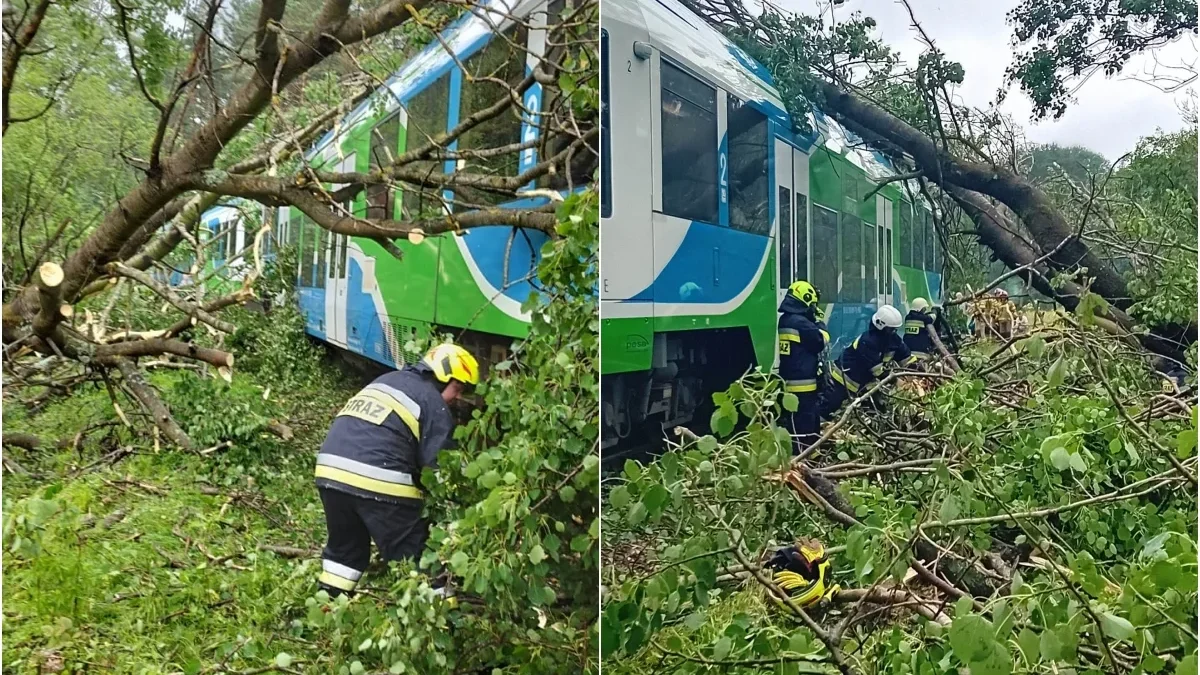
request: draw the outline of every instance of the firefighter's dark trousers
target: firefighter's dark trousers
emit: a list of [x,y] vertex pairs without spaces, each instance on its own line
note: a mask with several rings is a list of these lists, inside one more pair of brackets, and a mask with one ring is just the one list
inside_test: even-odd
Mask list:
[[820,401],[818,405],[820,418],[827,420],[832,420],[835,413],[840,409],[842,404],[850,397],[844,385],[831,378],[831,380],[822,392]]
[[820,423],[819,410],[820,396],[817,391],[794,393],[800,401],[796,413],[783,412],[783,425],[789,431],[793,438],[792,444],[793,456],[798,455],[818,439],[820,431]]
[[332,596],[353,591],[370,561],[371,540],[375,543],[385,561],[397,561],[406,559],[419,560],[424,549],[429,527],[421,516],[421,503],[393,503],[361,497],[323,487],[318,489],[323,503],[327,526],[328,538],[322,556],[322,573],[319,580],[320,587]]

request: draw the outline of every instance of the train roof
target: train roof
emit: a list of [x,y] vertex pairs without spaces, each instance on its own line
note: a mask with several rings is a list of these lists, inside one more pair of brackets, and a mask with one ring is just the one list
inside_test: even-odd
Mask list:
[[501,32],[514,24],[512,17],[522,17],[530,14],[545,0],[478,0],[472,7],[441,32],[441,40],[433,40],[418,54],[404,63],[387,81],[321,138],[305,156],[307,161],[331,145],[331,141],[366,118],[381,105],[385,115],[399,108],[401,100],[406,100],[452,68],[457,60],[463,61],[475,53],[498,28]]
[[[768,69],[677,0],[604,0],[603,21],[614,20],[629,24],[646,32],[660,51],[741,99],[752,102],[767,115],[789,128],[792,122]],[[876,151],[863,147],[863,140],[831,117],[815,110],[808,118],[814,133],[810,135],[794,134],[792,141],[806,149],[819,145],[840,156],[859,168],[872,180],[878,181],[898,174],[891,161]]]

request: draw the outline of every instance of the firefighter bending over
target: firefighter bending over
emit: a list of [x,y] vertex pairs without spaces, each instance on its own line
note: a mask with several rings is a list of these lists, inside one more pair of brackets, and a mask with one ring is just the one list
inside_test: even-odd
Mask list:
[[826,327],[820,315],[818,290],[806,281],[800,280],[792,283],[779,309],[781,313],[778,324],[779,354],[779,375],[784,380],[785,392],[794,394],[800,401],[795,413],[783,412],[783,424],[793,436],[793,453],[798,454],[816,440],[820,431],[818,382],[821,374],[822,354],[829,340]]
[[903,318],[897,309],[890,305],[884,305],[877,310],[871,319],[869,328],[844,350],[831,369],[831,386],[823,393],[821,403],[821,416],[829,420],[848,398],[857,396],[881,376],[885,367],[894,362],[904,366],[909,365],[915,360],[897,331],[903,324]]
[[428,524],[422,517],[422,491],[419,481],[422,468],[435,466],[438,452],[450,444],[455,424],[447,405],[480,381],[477,360],[462,347],[444,343],[431,349],[417,364],[384,374],[359,392],[339,411],[317,456],[315,475],[326,518],[328,538],[324,551],[319,586],[333,596],[354,590],[369,562],[372,539],[385,560],[419,559],[428,536]]

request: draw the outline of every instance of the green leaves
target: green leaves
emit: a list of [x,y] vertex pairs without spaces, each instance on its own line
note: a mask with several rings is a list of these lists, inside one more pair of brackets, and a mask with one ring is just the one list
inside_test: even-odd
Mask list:
[[1119,641],[1128,639],[1133,636],[1135,630],[1133,624],[1126,619],[1110,612],[1106,611],[1100,614],[1100,619],[1104,633],[1110,637]]
[[1056,388],[1062,385],[1066,374],[1066,365],[1064,357],[1060,356],[1051,366],[1047,373],[1047,385],[1052,388]]
[[978,615],[967,614],[954,619],[949,632],[949,641],[956,656],[969,666],[973,675],[1006,675],[1012,672],[1011,657],[1005,645],[995,639],[995,629],[989,621]]

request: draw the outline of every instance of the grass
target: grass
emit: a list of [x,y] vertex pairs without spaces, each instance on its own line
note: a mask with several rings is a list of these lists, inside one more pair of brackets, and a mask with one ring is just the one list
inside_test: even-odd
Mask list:
[[[5,408],[5,431],[30,431],[45,439],[70,438],[87,423],[116,422],[84,437],[78,449],[47,447],[29,453],[5,449],[35,476],[6,475],[4,485],[5,523],[3,673],[79,672],[148,673],[199,673],[270,667],[280,651],[296,655],[296,664],[283,672],[328,672],[312,665],[329,647],[304,631],[305,601],[315,593],[319,562],[314,556],[285,557],[260,549],[265,544],[317,551],[326,536],[320,502],[312,482],[312,460],[333,414],[358,383],[325,370],[311,385],[264,399],[265,383],[239,373],[232,386],[199,382],[191,373],[157,374],[154,380],[172,407],[182,411],[195,437],[232,432],[238,439],[233,447],[205,456],[170,449],[122,426],[103,387],[78,393],[33,416],[11,401]],[[239,418],[284,419],[297,433],[288,443]],[[134,451],[112,465],[102,459],[122,447]],[[137,421],[132,404],[122,404],[123,413]]]

